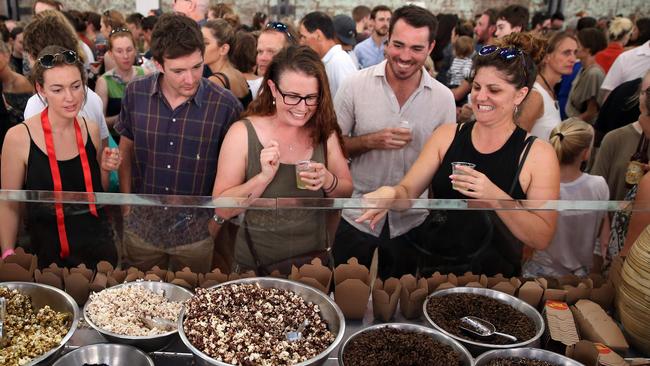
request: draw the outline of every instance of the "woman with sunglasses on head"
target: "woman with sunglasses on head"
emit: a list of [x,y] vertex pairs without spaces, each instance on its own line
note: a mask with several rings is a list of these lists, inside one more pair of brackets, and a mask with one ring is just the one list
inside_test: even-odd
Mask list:
[[[559,198],[559,167],[555,153],[549,144],[534,138],[516,124],[514,117],[517,108],[526,98],[536,78],[536,68],[530,55],[538,53],[540,48],[530,43],[505,43],[500,46],[484,46],[475,58],[472,73],[471,107],[477,122],[462,124],[445,124],[435,130],[414,164],[399,184],[392,187],[385,186],[363,197],[375,199],[416,199],[428,188],[435,199],[530,200],[554,200]],[[557,213],[549,211],[520,211],[448,211],[437,214],[431,213],[414,239],[424,251],[420,270],[427,273],[436,271],[461,274],[470,271],[492,275],[499,273],[509,276],[518,275],[521,271],[523,246],[542,250],[549,244],[555,230]],[[368,221],[372,229],[388,211],[385,209],[368,209],[356,221],[360,223]],[[451,170],[454,162],[473,163],[475,167],[462,166]],[[498,207],[498,202],[483,202],[481,207]]]
[[243,74],[232,65],[230,58],[234,50],[235,34],[233,27],[224,19],[208,20],[201,28],[206,49],[204,56],[204,62],[210,69],[212,73],[209,80],[231,91],[240,101],[245,109],[252,100],[252,95],[247,82]]
[[[58,46],[48,46],[40,52],[32,70],[32,76],[37,93],[49,105],[46,109],[9,130],[2,151],[1,175],[2,189],[45,191],[102,192],[108,186],[108,174],[120,166],[120,158],[116,150],[106,148],[99,154],[100,139],[98,126],[78,115],[85,98],[85,88],[86,78],[83,66],[76,53]],[[27,204],[27,214],[31,243],[34,252],[38,257],[40,268],[55,262],[61,266],[72,267],[84,263],[91,269],[102,259],[116,264],[117,255],[110,228],[103,208],[92,203],[92,194],[87,204],[33,203]],[[5,201],[1,204],[0,241],[3,258],[13,253],[20,215],[18,202]]]
[[[112,30],[123,28],[128,29],[126,23],[124,16],[119,11],[111,10],[107,10],[101,15],[100,27],[100,31],[104,38],[104,39],[109,40]],[[106,53],[108,50],[108,44],[104,42],[102,43],[96,43],[95,46],[98,61],[102,62],[97,70],[93,70],[96,74],[101,73],[105,70],[112,70],[116,65],[111,55]],[[103,66],[103,69],[100,67]]]
[[[519,126],[541,139],[549,141],[551,131],[562,121],[557,96],[555,92],[555,86],[560,82],[563,75],[570,75],[573,71],[573,67],[577,60],[578,43],[575,37],[565,32],[557,32],[548,41],[544,55],[536,61],[539,71],[532,90],[529,97],[524,104],[517,119]],[[507,37],[511,38],[536,37],[531,33],[527,34],[515,33]],[[504,42],[510,42],[507,38]]]
[[109,51],[108,51],[117,66],[103,74],[97,81],[95,91],[100,97],[104,106],[104,112],[106,116],[106,121],[111,130],[111,134],[116,141],[119,142],[119,135],[112,129],[119,116],[121,108],[121,101],[124,96],[126,86],[132,79],[145,74],[143,68],[139,66],[134,66],[135,59],[137,55],[137,51],[132,33],[127,28],[116,28],[111,31],[108,40]]
[[[214,197],[236,197],[263,198],[294,197],[298,198],[349,197],[352,191],[351,177],[341,145],[342,137],[338,127],[323,63],[314,51],[304,46],[291,46],[279,52],[268,67],[263,83],[263,89],[256,100],[249,106],[244,119],[234,124],[227,133],[218,159],[229,163],[218,165],[213,193]],[[267,268],[271,264],[316,251],[324,251],[326,247],[326,219],[323,211],[304,210],[292,210],[281,215],[263,211],[246,211],[243,226],[238,232],[235,247],[235,260],[240,270]],[[235,216],[237,212],[217,210],[216,217],[227,218]],[[306,160],[304,172],[297,173],[297,164]]]

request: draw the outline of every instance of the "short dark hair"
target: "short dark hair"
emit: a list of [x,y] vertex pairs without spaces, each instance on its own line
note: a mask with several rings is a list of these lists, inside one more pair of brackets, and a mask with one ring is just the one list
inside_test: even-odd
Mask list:
[[64,11],[63,13],[66,17],[77,33],[80,33],[85,31],[86,27],[85,21],[84,21],[82,13],[76,10],[67,10],[69,11]]
[[496,24],[498,13],[497,9],[493,8],[489,8],[485,10],[481,15],[487,15],[489,18],[489,26],[493,26],[496,25]]
[[320,30],[327,39],[335,39],[336,35],[334,26],[332,18],[324,12],[315,11],[305,15],[301,21],[301,24],[311,33],[315,32],[316,30]]
[[254,70],[256,63],[256,47],[257,41],[252,33],[240,30],[235,35],[235,43],[232,54],[231,60],[234,66],[242,73],[249,73]]
[[23,33],[24,29],[22,27],[18,26],[16,27],[14,27],[10,32],[10,38],[15,40],[17,36]]
[[565,19],[565,17],[562,12],[558,11],[551,16],[551,20],[560,20],[564,21]]
[[135,24],[137,28],[141,28],[142,21],[145,17],[143,15],[137,12],[128,15],[125,20],[127,24]]
[[550,19],[550,15],[548,13],[542,12],[535,12],[531,20],[531,28],[534,29],[538,24],[542,24],[548,19]]
[[522,32],[526,30],[528,25],[529,19],[529,12],[527,8],[520,5],[510,5],[500,11],[497,17],[497,20],[502,19],[507,21],[513,28],[519,26]]
[[392,35],[394,27],[397,21],[401,19],[409,25],[416,28],[429,27],[429,43],[432,43],[436,38],[438,26],[438,21],[434,15],[427,9],[414,5],[406,5],[395,10],[392,15],[389,30],[389,39]]
[[145,30],[153,30],[157,22],[159,17],[157,16],[148,16],[144,18],[143,17],[141,24],[142,29]]
[[363,5],[359,5],[359,6],[354,7],[352,11],[352,17],[356,23],[360,21],[367,16],[369,16],[371,12],[371,9],[367,6]]
[[381,11],[387,11],[392,13],[392,9],[390,7],[383,5],[378,5],[373,8],[370,13],[370,19],[375,19],[377,13]]
[[161,16],[153,29],[151,47],[152,58],[163,66],[164,58],[173,59],[189,55],[199,50],[202,56],[205,51],[205,46],[202,34],[196,21],[182,14],[166,13]]
[[605,35],[600,29],[594,28],[587,28],[580,30],[577,34],[577,38],[583,48],[589,49],[589,54],[594,55],[598,52],[605,49],[608,43]]
[[636,20],[636,26],[639,32],[637,40],[633,43],[638,46],[639,46],[650,40],[650,18],[646,17]]
[[583,29],[589,28],[593,28],[597,27],[597,21],[595,18],[586,16],[587,17],[582,17],[577,21],[576,30],[579,31]]
[[101,15],[95,12],[89,11],[83,12],[86,23],[88,23],[92,24],[95,29],[95,31],[99,31],[101,27]]

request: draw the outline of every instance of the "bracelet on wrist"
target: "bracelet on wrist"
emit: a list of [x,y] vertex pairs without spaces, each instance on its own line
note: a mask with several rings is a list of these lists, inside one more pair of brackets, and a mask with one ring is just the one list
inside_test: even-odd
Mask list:
[[328,187],[322,190],[327,194],[331,193],[337,188],[338,184],[338,178],[335,174],[331,174],[333,175],[333,179],[332,182],[329,187]]

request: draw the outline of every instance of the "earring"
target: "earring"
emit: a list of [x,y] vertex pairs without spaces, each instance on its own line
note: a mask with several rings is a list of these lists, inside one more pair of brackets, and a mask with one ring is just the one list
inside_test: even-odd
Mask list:
[[274,105],[275,107],[276,103],[275,97],[272,101],[272,105]]
[[516,117],[517,117],[518,113],[518,105],[515,105],[514,109],[514,113],[513,116]]

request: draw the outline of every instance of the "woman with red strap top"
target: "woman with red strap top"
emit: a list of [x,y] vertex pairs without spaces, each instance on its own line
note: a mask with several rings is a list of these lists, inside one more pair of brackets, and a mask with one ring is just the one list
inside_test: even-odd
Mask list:
[[[103,192],[107,186],[109,172],[118,168],[121,161],[117,149],[106,148],[100,155],[97,149],[101,142],[97,125],[77,116],[85,100],[86,76],[81,62],[75,52],[58,46],[49,46],[42,50],[32,72],[35,89],[48,106],[45,110],[9,130],[3,145],[1,167],[1,186],[3,190],[35,190],[46,191]],[[117,254],[108,220],[103,208],[93,204],[94,195],[90,194],[86,204],[32,203],[27,204],[28,231],[30,235],[31,251],[38,256],[39,268],[53,263],[69,267],[84,263],[91,269],[102,259],[116,264]],[[18,202],[0,201],[0,242],[3,258],[13,254],[20,218],[20,206]]]

